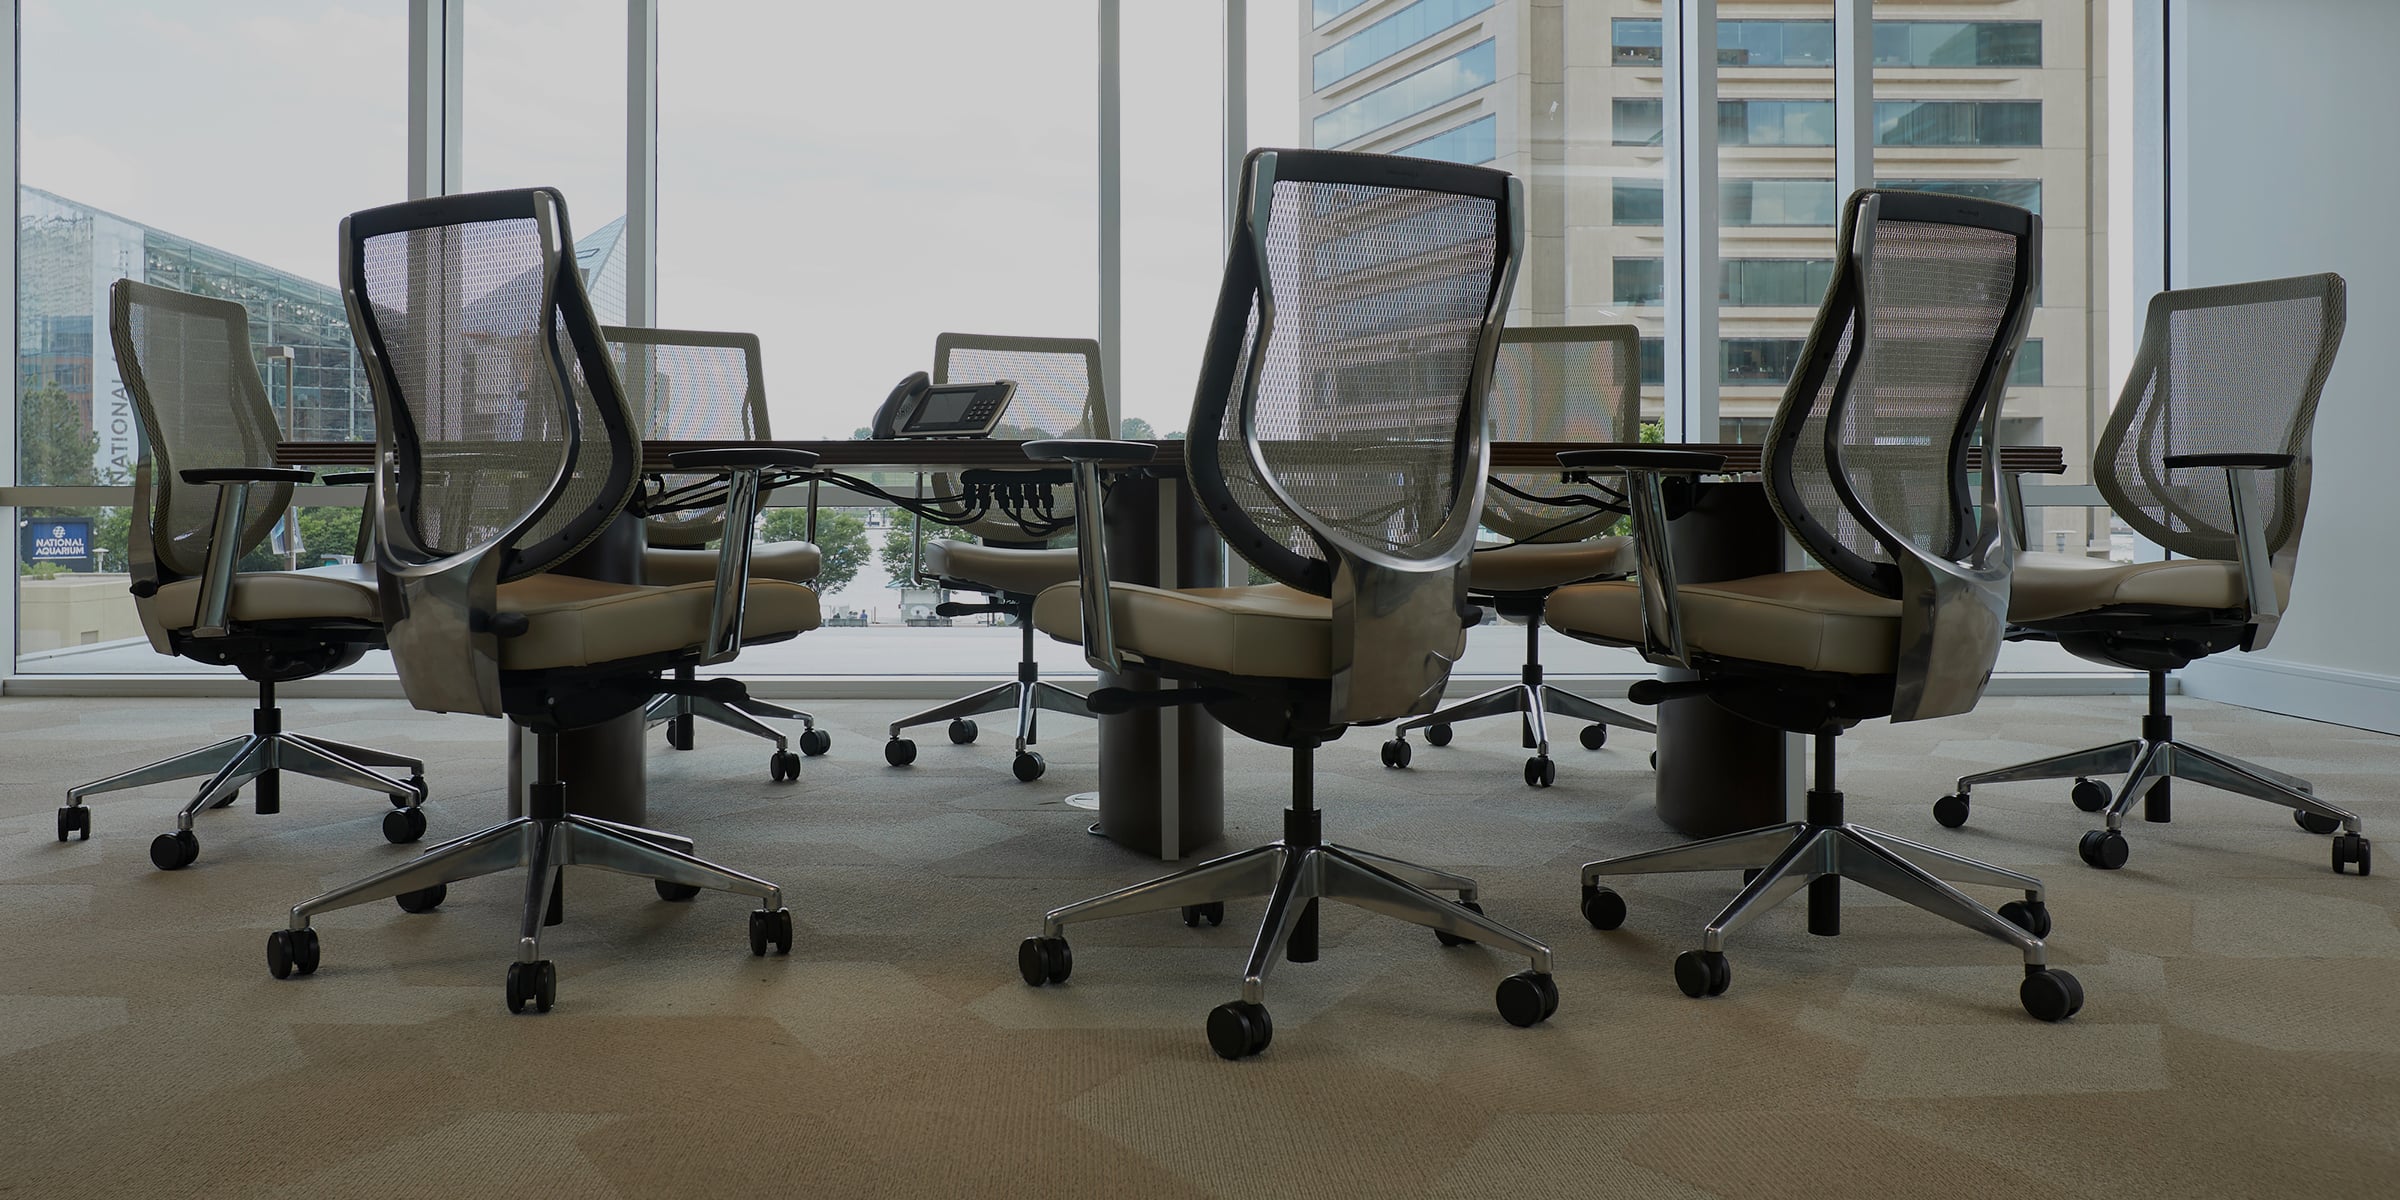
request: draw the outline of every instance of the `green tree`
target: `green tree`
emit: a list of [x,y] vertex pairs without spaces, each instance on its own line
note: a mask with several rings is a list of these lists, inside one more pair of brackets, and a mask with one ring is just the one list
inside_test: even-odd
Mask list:
[[[822,596],[839,590],[853,581],[871,556],[863,516],[851,509],[820,508],[816,542],[821,554],[820,574],[814,585]],[[760,522],[760,539],[769,543],[805,540],[806,534],[806,509],[797,507],[769,509]]]
[[99,442],[68,394],[58,386],[26,380],[21,393],[19,417],[19,479],[27,485],[77,486],[97,483],[93,465]]
[[1120,420],[1119,437],[1126,440],[1155,440],[1158,436],[1149,422],[1137,417],[1125,417]]
[[[889,510],[889,521],[883,536],[882,557],[890,587],[898,589],[912,588],[918,586],[913,578],[915,545],[913,535],[914,519],[903,510]],[[927,522],[924,527],[924,536],[928,541],[937,540],[973,541],[973,536],[954,527]]]

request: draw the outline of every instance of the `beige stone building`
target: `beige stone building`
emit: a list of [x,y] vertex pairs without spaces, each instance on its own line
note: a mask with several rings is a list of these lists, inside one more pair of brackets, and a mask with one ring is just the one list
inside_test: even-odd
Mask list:
[[[1661,22],[1660,0],[1304,0],[1300,7],[1302,131],[1316,146],[1406,153],[1496,165],[1529,180],[1532,249],[1514,302],[1518,320],[1539,324],[1626,320],[1641,326],[1654,352],[1646,369],[1645,410],[1663,409],[1664,261]],[[2083,0],[1875,4],[1875,176],[1884,184],[1981,195],[2031,207],[2045,218],[2041,299],[2004,408],[2009,441],[2063,445],[2074,482],[2084,482],[2096,420],[2108,407],[2105,254],[2097,221],[2106,212],[2101,20]],[[1727,441],[1762,437],[1828,279],[1840,197],[1834,194],[1833,6],[1821,0],[1730,0],[1719,5],[1720,412]],[[2041,542],[2080,546],[2107,535],[2080,509],[2049,509]]]

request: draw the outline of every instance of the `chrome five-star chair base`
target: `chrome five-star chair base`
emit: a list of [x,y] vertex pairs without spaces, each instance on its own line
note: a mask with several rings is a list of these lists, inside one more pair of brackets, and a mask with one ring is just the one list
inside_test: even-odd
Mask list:
[[[2163,674],[2153,672],[2149,713],[2143,718],[2143,736],[1959,778],[1955,793],[1935,802],[1936,821],[1953,829],[1964,825],[1969,817],[1971,788],[1983,784],[2073,777],[2076,781],[2070,795],[2076,806],[2086,812],[2104,812],[2105,828],[2085,833],[2078,844],[2079,856],[2090,866],[2110,871],[2124,866],[2130,849],[2121,829],[2135,800],[2143,801],[2145,821],[2171,821],[2171,780],[2183,779],[2290,808],[2296,825],[2313,834],[2333,834],[2330,865],[2337,874],[2354,865],[2361,876],[2371,874],[2371,846],[2356,812],[2317,799],[2308,781],[2173,738],[2172,718],[2166,714]],[[2116,790],[2091,776],[2121,774],[2126,777]]]
[[[1599,882],[1609,876],[1739,869],[1746,873],[1746,886],[1703,930],[1701,949],[1680,954],[1673,967],[1679,987],[1692,998],[1721,995],[1729,987],[1731,971],[1723,949],[1727,935],[1807,887],[1809,932],[1830,937],[1840,933],[1840,881],[1845,878],[2020,949],[2026,971],[2019,998],[2029,1013],[2047,1022],[2064,1019],[2082,1008],[2082,989],[2071,974],[2047,968],[2044,939],[2052,926],[2039,879],[1847,822],[1842,816],[1842,794],[1822,785],[1832,778],[1831,735],[1819,735],[1819,786],[1808,793],[1808,819],[1585,864],[1582,873],[1582,911],[1595,929],[1618,929],[1628,913],[1622,897]],[[2024,898],[1991,910],[1951,885],[1971,884],[2023,890]]]
[[1037,712],[1048,711],[1086,718],[1094,716],[1084,695],[1041,679],[1034,657],[1030,598],[1010,597],[1006,603],[992,608],[976,607],[972,611],[1010,611],[1016,613],[1022,631],[1023,647],[1018,680],[993,686],[891,723],[885,755],[890,766],[907,766],[916,759],[916,743],[900,735],[911,726],[948,721],[948,736],[955,745],[972,744],[979,733],[972,716],[1014,710],[1018,720],[1012,771],[1018,780],[1029,783],[1042,777],[1047,767],[1041,755],[1030,748],[1037,743]]
[[528,870],[517,957],[508,970],[506,997],[510,1012],[549,1011],[555,1000],[556,972],[540,951],[541,929],[562,920],[561,871],[568,866],[590,866],[651,879],[661,899],[687,901],[706,887],[760,898],[762,906],[750,914],[749,935],[753,954],[788,953],[793,939],[793,923],[777,885],[694,856],[690,839],[563,811],[564,789],[558,780],[556,734],[537,737],[541,781],[527,786],[530,814],[438,845],[410,861],[292,906],[289,926],[268,936],[268,966],[276,978],[313,974],[320,962],[320,943],[310,920],[322,913],[391,897],[408,913],[430,913],[444,901],[450,883],[524,867]]
[[737,680],[713,680],[706,684],[697,684],[692,667],[677,670],[677,684],[692,690],[664,692],[653,698],[645,709],[645,725],[669,724],[667,741],[673,749],[688,751],[694,746],[694,718],[701,719],[774,742],[776,749],[770,758],[770,777],[778,783],[797,780],[800,763],[785,735],[758,718],[771,718],[802,721],[803,730],[797,741],[800,753],[810,757],[820,756],[830,749],[830,735],[816,728],[814,715],[750,696]]
[[[58,840],[65,841],[72,835],[88,839],[91,820],[83,799],[91,795],[205,776],[207,781],[178,814],[176,831],[155,837],[150,851],[154,865],[163,870],[177,870],[196,861],[200,848],[192,827],[200,812],[233,804],[243,787],[254,785],[255,810],[266,815],[280,811],[280,772],[288,771],[385,794],[393,807],[383,820],[383,833],[394,845],[416,842],[427,825],[419,807],[427,791],[421,761],[407,756],[283,730],[271,683],[261,683],[253,732],[69,789],[68,805],[58,810]],[[375,768],[405,768],[409,778],[402,780]]]
[[1655,734],[1655,724],[1545,683],[1538,653],[1538,637],[1542,622],[1538,606],[1528,624],[1527,657],[1518,684],[1501,687],[1401,724],[1381,748],[1381,758],[1386,767],[1406,768],[1413,755],[1406,735],[1423,729],[1426,742],[1437,747],[1451,743],[1454,723],[1507,714],[1520,714],[1524,747],[1536,751],[1525,763],[1524,778],[1528,786],[1547,788],[1555,782],[1556,766],[1550,755],[1545,713],[1590,722],[1578,734],[1583,748],[1597,750],[1605,745],[1609,725]]
[[[1285,818],[1284,839],[1052,910],[1044,916],[1041,934],[1020,944],[1019,965],[1022,978],[1035,987],[1068,979],[1073,957],[1063,932],[1069,923],[1179,909],[1188,926],[1221,924],[1226,900],[1267,897],[1266,911],[1245,967],[1239,999],[1215,1008],[1206,1020],[1209,1043],[1220,1056],[1234,1060],[1264,1051],[1272,1038],[1272,1025],[1264,1005],[1266,975],[1278,957],[1305,963],[1318,959],[1318,900],[1332,900],[1428,927],[1445,947],[1488,942],[1527,956],[1532,969],[1503,979],[1494,998],[1503,1017],[1518,1027],[1535,1025],[1556,1011],[1557,999],[1548,947],[1483,915],[1473,878],[1321,841],[1321,816],[1307,790],[1309,753],[1302,749],[1294,772],[1301,789]],[[1433,894],[1437,891],[1458,893],[1455,902]]]

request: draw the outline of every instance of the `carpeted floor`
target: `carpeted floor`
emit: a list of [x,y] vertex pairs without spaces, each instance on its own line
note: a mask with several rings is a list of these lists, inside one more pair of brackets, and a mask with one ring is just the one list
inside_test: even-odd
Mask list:
[[[97,798],[90,843],[55,843],[52,814],[68,784],[246,729],[239,702],[0,699],[0,1196],[1395,1196],[2155,1197],[2400,1195],[2400,858],[2371,879],[2332,874],[2326,846],[2277,809],[2182,785],[2173,825],[2132,825],[2132,863],[2112,875],[2083,867],[2072,846],[2092,821],[2044,783],[1984,789],[1967,829],[1938,829],[1927,807],[1957,773],[2130,734],[2135,699],[1993,699],[1971,716],[1910,726],[1867,725],[1843,741],[1853,819],[2040,875],[2051,885],[2052,960],[2081,976],[2090,1003],[2072,1022],[2045,1027],[2018,1008],[2013,951],[1852,887],[1843,937],[1811,938],[1791,905],[1734,938],[1732,991],[1708,1002],[1681,996],[1669,965],[1737,884],[1731,875],[1633,879],[1626,929],[1595,933],[1575,910],[1579,863],[1673,840],[1649,812],[1645,738],[1562,752],[1557,788],[1524,788],[1513,729],[1484,721],[1402,773],[1378,767],[1372,730],[1323,751],[1320,794],[1331,838],[1477,874],[1490,913],[1553,945],[1563,1004],[1545,1027],[1512,1029],[1492,1011],[1492,986],[1524,963],[1351,910],[1327,907],[1322,962],[1281,966],[1269,985],[1275,1045],[1259,1060],[1219,1062],[1200,1033],[1205,1012],[1233,996],[1259,904],[1235,904],[1224,928],[1188,930],[1171,914],[1077,927],[1073,980],[1038,992],[1016,979],[1015,947],[1045,908],[1154,873],[1156,866],[1090,835],[1060,797],[1095,785],[1093,732],[1060,721],[1038,784],[1010,779],[1005,745],[927,742],[915,769],[886,768],[876,745],[901,703],[820,703],[836,745],[792,786],[767,783],[763,745],[703,726],[698,751],[651,755],[651,822],[785,888],[801,937],[788,959],[750,956],[741,898],[662,904],[645,883],[597,872],[570,873],[568,921],[544,940],[562,975],[554,1013],[511,1018],[501,1006],[522,877],[459,884],[436,915],[376,904],[323,917],[324,968],[308,980],[270,979],[261,947],[292,901],[405,858],[377,832],[383,799],[295,779],[277,817],[236,808],[204,817],[197,865],[164,875],[146,857],[185,791],[179,786]],[[2179,730],[2213,747],[2296,773],[2400,839],[2400,740],[2179,699]],[[504,807],[498,725],[417,714],[392,701],[288,703],[294,729],[421,754],[435,787],[430,841],[490,824]],[[1229,844],[1273,836],[1288,768],[1281,754],[1229,739]]]

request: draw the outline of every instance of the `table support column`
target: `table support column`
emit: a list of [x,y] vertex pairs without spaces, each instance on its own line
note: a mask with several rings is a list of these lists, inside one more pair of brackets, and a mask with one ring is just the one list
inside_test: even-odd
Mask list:
[[[559,737],[568,812],[641,827],[646,823],[645,760],[646,719],[641,707],[595,726],[562,732]],[[640,582],[644,537],[640,519],[621,515],[596,541],[554,570],[559,574],[620,582]],[[533,770],[532,736],[512,722],[508,723],[510,773],[509,810],[511,817],[524,814],[524,790]]]
[[[1656,808],[1661,819],[1674,830],[1695,836],[1713,836],[1777,824],[1787,820],[1786,733],[1732,714],[1705,697],[1685,697],[1658,705]],[[1773,512],[1762,486],[1723,482],[1705,486],[1695,507],[1669,525],[1678,581],[1696,583],[1775,573],[1785,569],[1783,527]],[[1661,667],[1661,679],[1689,679],[1690,672]]]
[[[1166,860],[1176,860],[1223,837],[1223,733],[1221,725],[1198,706],[1184,706],[1099,717],[1099,832],[1120,844]],[[1177,479],[1128,476],[1111,488],[1105,511],[1111,574],[1119,581],[1169,588],[1223,586],[1224,548],[1188,490]],[[1163,685],[1157,675],[1140,671],[1100,675],[1099,686],[1149,692]]]

